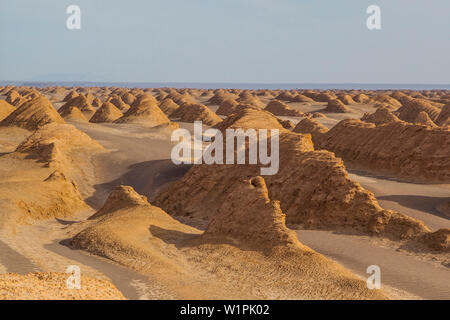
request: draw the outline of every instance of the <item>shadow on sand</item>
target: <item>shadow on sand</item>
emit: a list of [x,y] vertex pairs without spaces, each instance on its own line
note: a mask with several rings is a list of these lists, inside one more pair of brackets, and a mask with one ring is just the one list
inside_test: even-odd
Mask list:
[[391,201],[397,203],[402,206],[408,208],[425,212],[446,219],[450,219],[449,217],[439,212],[436,207],[441,204],[450,201],[450,198],[444,197],[437,197],[414,195],[390,195],[386,196],[379,196],[376,198],[380,201]]
[[106,183],[94,185],[95,190],[92,196],[91,196],[85,200],[89,205],[95,208],[100,208],[110,193],[116,186],[125,185],[133,187],[138,193],[147,196],[150,202],[152,199],[162,187],[166,186],[169,183],[181,179],[184,175],[191,167],[191,165],[176,165],[169,159],[163,160],[152,160],[134,164],[128,167],[128,171],[117,179]]

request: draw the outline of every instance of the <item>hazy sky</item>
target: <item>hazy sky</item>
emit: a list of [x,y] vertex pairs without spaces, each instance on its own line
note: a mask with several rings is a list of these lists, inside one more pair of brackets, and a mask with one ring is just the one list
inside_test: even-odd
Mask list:
[[[43,80],[135,82],[241,82],[274,83],[391,83],[450,84],[450,0],[444,0],[328,0],[77,0],[0,0],[0,80]],[[373,3],[381,7],[382,31],[369,31],[366,26],[366,8]],[[73,3],[81,7],[82,14],[81,30],[71,31],[66,28],[66,8]]]

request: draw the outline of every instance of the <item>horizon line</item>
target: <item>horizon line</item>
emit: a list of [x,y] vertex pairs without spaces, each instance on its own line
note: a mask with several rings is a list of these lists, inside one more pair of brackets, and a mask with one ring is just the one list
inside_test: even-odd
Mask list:
[[306,89],[338,89],[373,90],[433,90],[450,90],[450,83],[381,83],[335,82],[337,83],[329,82],[276,82],[272,83],[266,82],[201,82],[159,81],[150,81],[146,82],[140,81],[135,82],[129,81],[92,81],[74,80],[76,81],[66,80],[61,81],[55,80],[48,81],[18,80],[0,80],[1,85],[45,86],[66,86],[71,87],[79,85],[80,86],[92,87],[110,86],[137,87],[141,86],[151,88],[191,88],[210,89],[225,88],[230,89],[242,87],[245,89],[301,89],[302,85]]

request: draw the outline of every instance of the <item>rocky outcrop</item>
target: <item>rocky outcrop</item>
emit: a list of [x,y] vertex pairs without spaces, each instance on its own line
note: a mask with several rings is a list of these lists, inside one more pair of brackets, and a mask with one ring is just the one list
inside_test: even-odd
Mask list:
[[284,129],[279,120],[271,113],[263,110],[259,110],[254,108],[245,108],[231,115],[214,127],[220,130],[241,128],[244,129]]
[[44,96],[40,96],[25,103],[11,113],[5,119],[0,122],[0,126],[15,126],[24,128],[30,130],[35,130],[51,123],[66,123],[54,108],[50,101],[48,101]]
[[446,104],[442,109],[438,117],[435,122],[438,126],[447,127],[445,126],[450,126],[450,104]]
[[361,119],[363,121],[377,125],[380,125],[400,121],[397,116],[392,113],[388,108],[384,107],[379,107],[373,114],[365,113]]
[[275,99],[268,103],[268,104],[264,110],[269,112],[277,116],[283,116],[300,117],[304,116],[304,113],[297,110],[292,109],[286,104],[280,101]]
[[90,119],[92,116],[96,111],[95,109],[87,99],[84,95],[80,94],[80,95],[73,98],[68,101],[62,106],[58,109],[59,114],[69,112],[70,108],[76,107],[83,113],[86,118],[86,119]]
[[317,141],[316,139],[320,139],[321,136],[329,130],[323,125],[319,122],[311,118],[305,118],[298,123],[293,130],[293,132],[297,133],[306,134],[311,134],[313,141],[316,145]]
[[[264,176],[271,199],[279,200],[281,209],[286,215],[288,223],[300,224],[306,228],[345,230],[349,232],[384,236],[396,239],[408,238],[429,230],[423,223],[399,213],[382,209],[371,192],[365,190],[357,183],[350,180],[342,162],[331,153],[326,151],[315,151],[309,136],[292,133],[281,133],[280,138],[280,164],[278,173],[272,176]],[[154,203],[170,214],[208,220],[216,215],[223,201],[223,197],[233,191],[232,186],[235,181],[258,175],[260,166],[252,165],[195,165],[181,180],[173,184],[157,196]]]
[[89,121],[89,122],[96,123],[101,123],[106,122],[110,123],[115,121],[123,116],[123,114],[115,105],[110,102],[107,101],[96,111]]
[[433,121],[437,120],[441,111],[440,109],[432,105],[429,101],[422,99],[412,99],[411,101],[405,102],[403,106],[397,110],[399,114],[398,115],[399,119],[407,122],[414,123],[420,113],[421,112],[425,112],[430,118]]
[[351,111],[338,99],[333,99],[329,101],[325,110],[324,111],[324,112],[335,113],[346,113]]
[[448,129],[440,128],[429,128],[419,125],[409,124],[402,121],[398,121],[379,126],[357,120],[342,120],[324,135],[318,144],[319,147],[333,152],[347,163],[360,168],[416,181],[437,182],[450,182],[450,133]]
[[11,114],[13,112],[17,109],[16,108],[4,100],[0,100],[0,121],[1,121]]
[[148,94],[146,94],[138,97],[133,104],[129,110],[121,117],[114,121],[116,123],[133,123],[151,127],[176,127],[168,118],[158,106],[157,101],[154,97]]
[[179,121],[183,122],[187,122],[202,121],[203,124],[210,126],[218,125],[222,120],[219,116],[206,106],[201,104],[196,103],[192,103],[186,102],[178,108],[172,113],[170,117]]
[[102,208],[88,219],[95,219],[115,211],[136,206],[142,206],[149,205],[146,197],[138,194],[132,187],[122,185],[115,188],[110,194],[104,204]]

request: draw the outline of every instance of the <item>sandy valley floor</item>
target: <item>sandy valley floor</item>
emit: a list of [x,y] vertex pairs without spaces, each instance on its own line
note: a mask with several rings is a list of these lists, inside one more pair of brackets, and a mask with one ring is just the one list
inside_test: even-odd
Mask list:
[[[130,267],[118,260],[99,256],[73,247],[70,242],[72,237],[85,228],[86,219],[102,207],[111,192],[119,185],[132,186],[137,193],[147,196],[151,204],[158,193],[172,182],[180,180],[190,168],[190,165],[176,166],[170,161],[170,152],[173,145],[170,141],[170,130],[143,127],[137,124],[95,123],[65,119],[101,145],[105,150],[94,155],[91,162],[93,167],[89,182],[89,188],[80,187],[84,200],[89,205],[74,215],[43,220],[39,219],[13,228],[0,229],[0,274],[9,273],[26,274],[30,272],[64,272],[69,265],[79,265],[84,275],[97,279],[109,281],[128,299],[162,299],[181,298],[184,291],[171,280],[161,281],[153,274],[137,267]],[[288,227],[294,230],[300,242],[352,272],[363,280],[367,277],[366,270],[369,265],[381,266],[383,291],[392,298],[450,299],[450,258],[448,253],[438,253],[411,247],[408,241],[397,241],[365,235],[350,234],[331,230],[315,230],[288,223]],[[440,212],[437,208],[444,203],[450,202],[450,183],[413,183],[401,178],[396,178],[346,166],[350,179],[359,183],[363,188],[372,192],[383,209],[393,210],[422,221],[433,231],[443,228],[450,228],[450,217]],[[327,113],[325,117],[316,120],[330,129],[344,118],[360,118],[367,112],[372,113],[377,109],[371,104],[354,104],[350,113]],[[1,162],[5,160],[26,136],[26,132],[19,130],[13,134],[0,127]],[[305,112],[324,112],[327,103],[307,104],[294,102],[289,104],[293,109]],[[184,224],[195,227],[193,233],[204,231],[206,224],[194,219],[173,216]],[[183,262],[187,253],[202,255],[184,247],[173,252],[174,258]],[[304,117],[278,116],[283,120],[290,120],[296,125]],[[0,184],[11,179],[7,170],[3,170],[0,176]],[[192,130],[192,123],[179,122],[180,127]],[[211,96],[198,98],[198,102],[205,103]],[[206,279],[209,275],[199,273],[198,278]],[[199,298],[207,298],[209,290],[204,292]],[[216,111],[219,106],[210,104],[211,110]],[[169,252],[175,245],[168,243]],[[271,99],[261,99],[264,104]],[[63,103],[54,103],[58,108]],[[17,160],[11,159],[12,166]]]

